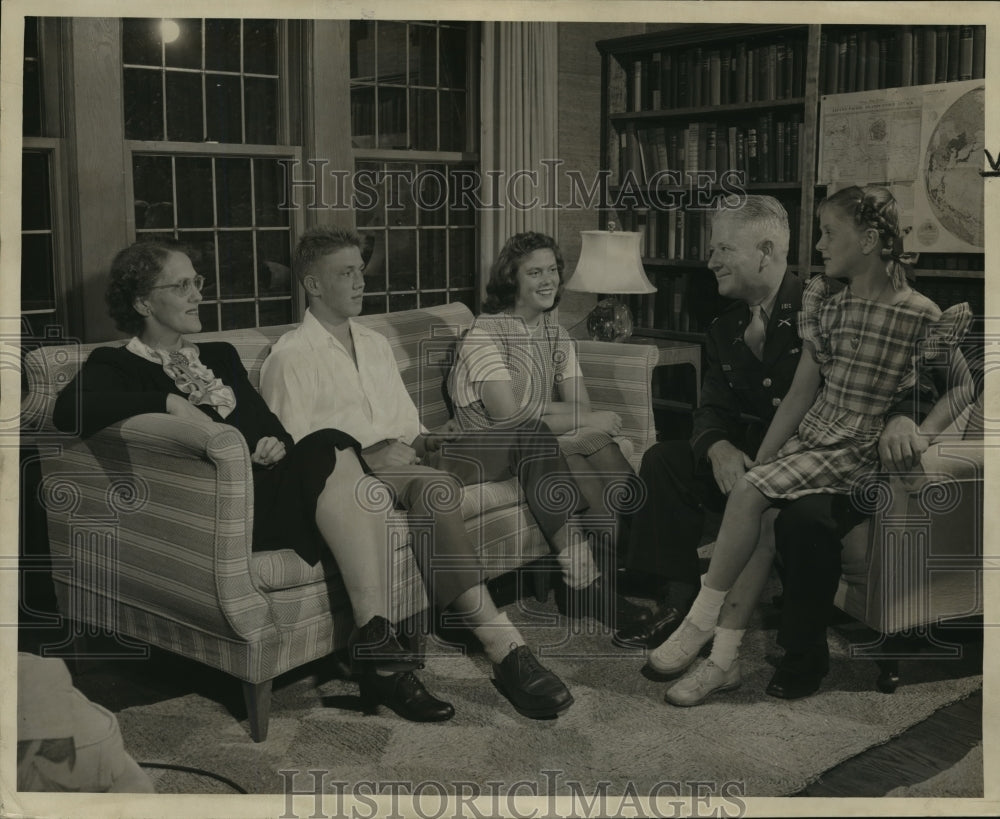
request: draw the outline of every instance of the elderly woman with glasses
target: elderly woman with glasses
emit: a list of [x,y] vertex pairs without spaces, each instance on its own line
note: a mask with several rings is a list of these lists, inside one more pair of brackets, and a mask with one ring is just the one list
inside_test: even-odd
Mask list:
[[431,696],[413,674],[420,660],[397,642],[389,617],[387,581],[389,553],[382,516],[359,507],[355,493],[361,482],[376,480],[365,473],[357,441],[339,430],[321,429],[295,443],[252,385],[235,347],[225,342],[190,342],[184,335],[200,332],[199,306],[204,278],[196,274],[183,247],[171,241],[158,239],[134,244],[116,254],[105,299],[118,328],[133,335],[125,345],[95,348],[74,380],[57,397],[53,421],[63,431],[79,430],[84,438],[114,423],[139,414],[165,412],[199,424],[222,423],[235,427],[245,437],[253,467],[254,495],[253,550],[282,549],[292,542],[302,558],[314,566],[326,551],[334,555],[358,625],[350,640],[352,666],[361,673],[365,699],[384,704],[413,721],[440,721],[453,716],[452,706]]

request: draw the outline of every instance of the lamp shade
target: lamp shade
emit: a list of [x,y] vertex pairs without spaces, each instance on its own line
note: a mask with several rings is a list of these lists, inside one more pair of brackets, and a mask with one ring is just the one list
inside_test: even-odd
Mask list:
[[593,230],[595,231],[581,231],[582,245],[580,257],[573,275],[564,285],[567,290],[582,292],[616,294],[631,294],[654,293],[656,289],[647,278],[643,268],[640,247],[642,234],[638,232]]

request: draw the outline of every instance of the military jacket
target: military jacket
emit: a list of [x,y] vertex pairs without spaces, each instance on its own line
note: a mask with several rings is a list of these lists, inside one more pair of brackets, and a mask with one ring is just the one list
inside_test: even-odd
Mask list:
[[801,308],[803,283],[794,273],[786,272],[781,284],[768,321],[762,360],[758,360],[742,338],[751,317],[749,306],[738,300],[721,312],[709,327],[706,342],[706,370],[703,378],[700,405],[694,415],[691,445],[697,459],[705,458],[708,448],[718,440],[727,440],[753,457],[778,406],[790,387],[796,369],[802,346],[797,327],[798,314]]

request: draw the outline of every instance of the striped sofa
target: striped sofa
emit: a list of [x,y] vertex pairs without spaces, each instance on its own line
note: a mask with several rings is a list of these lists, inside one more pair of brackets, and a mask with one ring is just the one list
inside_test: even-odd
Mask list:
[[[22,437],[37,446],[42,456],[41,498],[46,508],[55,589],[60,608],[80,635],[97,632],[115,635],[122,655],[129,656],[152,644],[220,669],[242,680],[253,740],[266,739],[271,685],[276,676],[345,646],[353,624],[345,592],[333,562],[310,567],[291,548],[262,553],[251,552],[253,492],[249,454],[243,439],[232,427],[195,425],[166,414],[140,415],[114,425],[86,440],[56,432],[50,421],[55,398],[96,345],[52,343],[28,353],[24,361],[28,390],[22,406]],[[445,382],[457,337],[473,320],[465,305],[451,304],[359,319],[389,338],[406,385],[428,427],[439,425],[448,418]],[[621,413],[626,450],[635,464],[654,439],[650,379],[658,354],[653,346],[583,342],[579,344],[579,359],[595,407]],[[507,482],[466,488],[462,510],[490,577],[512,570],[549,553],[514,479]],[[422,611],[428,604],[408,543],[410,532],[405,515],[387,512],[387,531],[394,553],[391,578],[394,620],[402,621]],[[195,340],[227,340],[237,348],[254,384],[272,343],[293,325],[200,334]]]

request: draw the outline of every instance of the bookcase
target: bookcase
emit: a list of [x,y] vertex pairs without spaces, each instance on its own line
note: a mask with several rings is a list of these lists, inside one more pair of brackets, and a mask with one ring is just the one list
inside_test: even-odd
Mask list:
[[[638,335],[700,341],[711,318],[725,305],[717,294],[714,277],[706,267],[709,219],[718,197],[738,190],[775,196],[788,210],[791,233],[789,267],[804,278],[823,270],[816,251],[815,203],[828,192],[817,181],[820,99],[825,95],[946,82],[984,77],[985,30],[983,26],[874,26],[679,24],[656,31],[596,43],[602,58],[601,164],[603,176],[601,225],[643,232],[643,263],[657,293],[630,298]],[[917,288],[943,306],[967,300],[979,316],[984,309],[984,256],[975,254],[923,254],[917,266]]]

